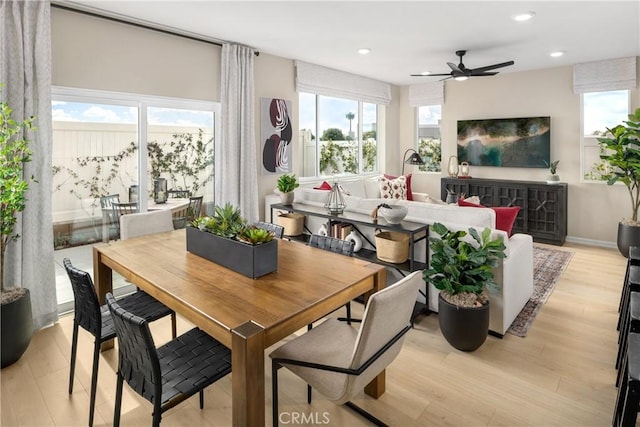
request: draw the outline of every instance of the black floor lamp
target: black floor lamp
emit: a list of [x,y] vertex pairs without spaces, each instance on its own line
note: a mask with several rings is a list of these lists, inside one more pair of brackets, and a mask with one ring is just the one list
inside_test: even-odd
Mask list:
[[[423,165],[425,164],[423,160],[420,155],[416,152],[416,150],[410,148],[406,150],[403,156],[402,175],[404,175],[404,170],[405,164],[414,165]],[[410,152],[414,152],[409,157],[408,159],[407,156]]]

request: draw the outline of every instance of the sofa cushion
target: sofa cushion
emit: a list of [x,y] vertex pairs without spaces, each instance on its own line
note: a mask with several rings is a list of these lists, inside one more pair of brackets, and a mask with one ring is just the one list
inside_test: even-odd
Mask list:
[[494,211],[490,209],[478,209],[464,208],[453,205],[442,205],[413,201],[399,200],[397,204],[408,208],[408,213],[405,220],[409,221],[425,223],[430,225],[436,222],[442,222],[462,224],[469,226],[495,229],[496,219],[496,215]]
[[394,179],[390,179],[385,176],[380,178],[379,189],[380,187],[381,198],[386,199],[407,200],[407,194],[406,179],[403,175]]
[[[512,229],[519,211],[521,207],[517,206],[512,207],[488,207],[496,212],[496,228],[505,231],[511,237]],[[458,205],[464,207],[488,208],[485,206],[473,203],[467,202],[466,200],[458,199]]]
[[305,201],[305,202],[326,203],[327,199],[330,192],[326,190],[321,190],[310,188],[304,188],[300,191],[302,194],[302,200],[298,200],[298,197],[296,197],[296,201],[300,202]]
[[[404,175],[406,182],[406,200],[410,200],[411,201],[413,200],[412,189],[411,184],[412,174],[406,174],[408,175]],[[384,177],[390,180],[393,180],[398,178],[399,177],[387,174],[384,174]]]
[[365,185],[366,198],[371,199],[377,199],[381,198],[380,194],[379,181],[379,176],[363,178],[364,187]]
[[356,197],[365,198],[367,197],[364,183],[362,179],[358,179],[354,180],[349,180],[339,181],[339,184],[343,191],[343,195],[346,195]]

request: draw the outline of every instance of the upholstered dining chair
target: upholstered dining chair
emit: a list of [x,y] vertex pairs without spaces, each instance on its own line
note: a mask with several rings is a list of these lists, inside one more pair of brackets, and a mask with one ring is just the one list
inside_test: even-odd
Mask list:
[[120,220],[121,216],[131,214],[138,213],[138,204],[135,202],[115,202],[115,201],[111,203],[113,212],[113,217],[116,225],[118,237],[119,239],[121,234],[120,225]]
[[[341,240],[333,237],[314,234],[311,234],[308,243],[309,246],[318,248],[348,256],[353,256],[355,244],[354,241]],[[338,320],[345,320],[350,324],[352,321],[359,322],[359,319],[352,319],[351,314],[351,304],[349,301],[345,306],[347,314],[345,318],[341,318]],[[312,325],[310,323],[309,328],[310,329]]]
[[263,229],[269,231],[275,235],[273,236],[279,239],[282,239],[284,234],[284,227],[280,225],[272,223],[260,221],[258,221],[254,223],[255,227]]
[[159,210],[120,216],[120,236],[121,240],[125,240],[136,237],[152,234],[170,231],[174,230],[171,211],[167,209]]
[[173,218],[173,225],[175,229],[185,228],[188,223],[199,217],[201,213],[203,200],[203,196],[194,196],[189,198],[189,204],[182,215],[178,215]]
[[311,403],[311,389],[314,388],[328,399],[339,405],[345,404],[377,425],[386,425],[381,421],[349,401],[389,365],[400,352],[405,335],[411,328],[411,317],[419,289],[424,286],[421,271],[416,271],[392,285],[373,294],[367,304],[359,330],[335,319],[330,318],[318,326],[278,348],[270,354],[272,361],[272,379],[273,425],[277,426],[279,421],[278,398],[278,369],[284,366],[308,384],[308,402]]
[[196,393],[199,393],[201,410],[204,405],[204,389],[231,372],[231,351],[222,344],[199,329],[194,328],[156,349],[147,320],[125,310],[109,292],[106,297],[108,306],[112,316],[119,344],[119,357],[117,374],[116,397],[113,426],[118,427],[120,422],[123,382],[127,382],[133,390],[153,404],[152,425],[159,426],[163,412],[175,406]]
[[[90,397],[89,426],[92,426],[94,415],[99,357],[101,344],[116,337],[113,321],[106,305],[100,306],[90,274],[74,267],[69,259],[65,258],[63,263],[71,282],[74,295],[74,315],[69,384],[68,394],[73,394],[74,376],[79,326],[83,328],[94,336],[94,349]],[[153,321],[171,315],[175,317],[175,313],[167,307],[143,291],[138,291],[120,299],[120,304],[148,321]],[[173,322],[172,336],[176,336],[175,322]]]

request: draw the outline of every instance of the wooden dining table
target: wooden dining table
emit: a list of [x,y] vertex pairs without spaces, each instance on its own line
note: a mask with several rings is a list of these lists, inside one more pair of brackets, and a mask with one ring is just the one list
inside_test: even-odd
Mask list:
[[[365,298],[384,287],[386,282],[386,270],[382,265],[310,247],[302,243],[283,240],[278,240],[278,271],[255,279],[251,279],[186,251],[185,229],[93,246],[94,280],[100,303],[105,304],[105,294],[112,291],[112,272],[116,271],[129,281],[156,298],[232,350],[232,414],[234,426],[264,426],[265,419],[265,349],[345,304],[361,294],[365,294]],[[385,372],[383,371],[364,389],[367,394],[377,399],[385,391]]]

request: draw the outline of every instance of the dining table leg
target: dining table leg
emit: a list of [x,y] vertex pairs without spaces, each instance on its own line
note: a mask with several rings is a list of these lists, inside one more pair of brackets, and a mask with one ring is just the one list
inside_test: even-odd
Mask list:
[[232,330],[232,423],[234,427],[247,426],[265,426],[265,371],[264,362],[265,340],[265,330],[253,321],[249,321]]

